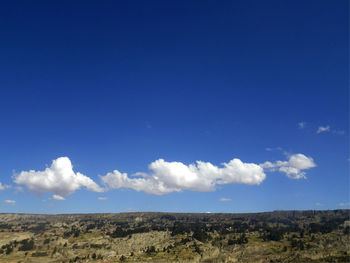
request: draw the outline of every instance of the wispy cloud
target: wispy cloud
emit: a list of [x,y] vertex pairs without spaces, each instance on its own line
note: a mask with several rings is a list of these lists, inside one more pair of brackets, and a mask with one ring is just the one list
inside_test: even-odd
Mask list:
[[345,131],[344,130],[340,130],[330,129],[332,128],[328,125],[326,126],[319,126],[316,132],[317,134],[324,133],[330,133],[330,132],[336,135],[344,135],[345,133]]
[[223,197],[219,199],[221,202],[229,202],[233,200],[230,198],[225,198]]
[[24,191],[24,188],[20,186],[16,186],[18,187],[15,187],[15,193],[19,193]]
[[63,196],[55,194],[54,194],[51,199],[54,200],[56,200],[61,201],[66,200]]
[[266,147],[265,150],[270,152],[273,151],[282,151],[283,153],[283,148],[281,147]]
[[300,129],[304,129],[306,126],[306,122],[299,122],[298,125],[299,130]]
[[330,126],[328,125],[326,126],[319,126],[316,133],[319,134],[319,133],[330,132]]
[[3,185],[0,181],[0,191],[10,188],[12,187],[9,185]]
[[318,206],[323,206],[325,204],[318,202],[316,202],[315,205]]
[[345,133],[345,131],[343,130],[332,130],[333,133],[337,135],[344,135]]
[[350,202],[342,202],[336,205],[339,207],[346,207],[350,206]]
[[16,203],[16,201],[14,200],[4,200],[4,203],[10,205],[15,205]]
[[[336,135],[344,135],[346,131],[338,129],[333,129],[329,126],[331,125],[326,125],[322,126],[318,126],[316,130],[317,135],[318,134],[323,133],[332,133]],[[298,124],[298,128],[300,129],[311,128],[309,127],[313,125],[309,125],[305,122],[299,122]]]
[[103,200],[108,200],[108,198],[106,197],[98,197],[98,200],[105,201]]

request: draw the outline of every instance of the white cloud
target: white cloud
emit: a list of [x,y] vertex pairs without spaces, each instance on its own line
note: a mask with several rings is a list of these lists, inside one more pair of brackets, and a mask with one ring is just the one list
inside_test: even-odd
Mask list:
[[350,202],[343,202],[336,205],[339,207],[345,207],[350,206]]
[[51,199],[61,201],[66,200],[63,196],[55,194],[54,194]]
[[70,159],[67,157],[61,157],[52,161],[51,167],[47,168],[43,171],[34,171],[36,170],[23,171],[13,176],[14,182],[17,184],[23,184],[31,191],[39,195],[45,193],[53,193],[57,195],[69,195],[82,187],[85,187],[89,190],[97,192],[103,192],[103,189],[96,184],[92,179],[78,172],[76,174],[74,171]]
[[[266,177],[264,170],[273,171],[277,170],[284,173],[289,177],[295,179],[305,178],[305,170],[309,169],[316,166],[312,158],[301,154],[294,154],[289,157],[288,161],[266,162],[262,164],[249,163],[245,163],[238,159],[233,159],[219,167],[208,162],[198,161],[194,163],[187,165],[180,162],[168,162],[162,159],[159,159],[149,164],[150,173],[137,173],[130,176],[126,173],[122,173],[116,170],[100,177],[102,182],[107,188],[102,188],[98,185],[90,178],[78,172],[74,172],[70,159],[67,157],[60,157],[53,161],[51,166],[42,171],[23,171],[13,176],[13,179],[16,184],[21,184],[25,185],[27,189],[39,195],[45,193],[53,193],[52,200],[65,200],[63,196],[70,195],[82,187],[95,192],[103,192],[109,189],[127,188],[152,194],[162,195],[172,192],[180,192],[185,190],[205,192],[210,191],[215,191],[217,185],[230,184],[234,183],[252,185],[258,185],[264,181]],[[107,200],[107,197],[98,197],[98,200]],[[230,201],[229,199],[221,198],[220,201]]]
[[299,122],[298,125],[299,130],[300,129],[304,129],[306,125],[306,122]]
[[326,125],[328,126],[319,126],[317,132],[317,134],[325,132],[330,132],[330,126]]
[[12,187],[9,185],[3,185],[0,181],[0,191],[10,188]]
[[105,197],[98,197],[98,200],[107,200],[109,198]]
[[316,202],[315,205],[318,206],[323,206],[325,204],[318,202]]
[[225,197],[218,199],[222,202],[229,202],[233,200],[230,198],[223,198]]
[[277,170],[286,174],[289,178],[296,179],[306,178],[305,174],[307,174],[302,170],[306,170],[315,167],[316,165],[311,157],[308,157],[303,154],[299,153],[300,154],[295,154],[290,156],[288,161],[278,161],[274,163],[268,161],[260,165],[263,168],[269,169],[271,171],[275,171]]
[[[336,135],[344,135],[345,133],[345,131],[343,130],[338,130],[330,129],[332,128],[328,125],[324,125],[326,126],[319,126],[316,131],[317,134],[324,133],[330,133],[330,132]],[[310,126],[305,122],[299,122],[298,124],[298,128],[300,129],[304,129],[308,126]]]
[[138,173],[130,177],[125,173],[122,173],[116,170],[101,177],[102,182],[111,189],[126,188],[130,188],[139,191],[143,191],[150,194],[156,194],[160,195],[172,192],[179,192],[184,190],[199,191],[203,192],[215,190],[216,185],[221,184],[242,183],[240,184],[256,185],[260,184],[266,177],[262,167],[253,163],[244,163],[238,159],[234,159],[227,163],[222,163],[223,167],[220,168],[208,162],[197,161],[196,164],[186,165],[180,162],[168,162],[162,159],[158,159],[149,165],[150,173]]
[[5,203],[9,205],[15,205],[16,203],[16,201],[14,200],[4,200],[4,204]]

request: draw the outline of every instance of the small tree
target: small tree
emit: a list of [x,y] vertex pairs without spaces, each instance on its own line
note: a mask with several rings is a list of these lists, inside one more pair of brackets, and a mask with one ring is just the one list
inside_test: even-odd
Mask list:
[[13,247],[12,246],[8,246],[6,250],[6,254],[8,255],[8,254],[12,253],[13,249]]
[[155,247],[156,246],[151,246],[147,248],[146,253],[148,254],[155,253],[156,252]]

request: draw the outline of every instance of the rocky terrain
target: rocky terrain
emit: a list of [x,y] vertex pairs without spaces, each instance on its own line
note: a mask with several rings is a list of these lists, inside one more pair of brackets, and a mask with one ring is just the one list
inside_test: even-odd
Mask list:
[[330,211],[279,211],[264,213],[238,214],[141,213],[99,214],[38,215],[26,214],[0,214],[0,262],[63,262],[67,263],[74,262],[252,262],[350,262],[350,221],[349,216],[350,210],[334,210]]

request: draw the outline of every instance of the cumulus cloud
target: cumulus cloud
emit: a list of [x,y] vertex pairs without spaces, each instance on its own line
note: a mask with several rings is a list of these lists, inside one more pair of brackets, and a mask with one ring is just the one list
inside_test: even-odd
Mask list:
[[55,194],[54,194],[51,199],[61,201],[66,200],[63,196]]
[[5,203],[9,205],[15,205],[16,203],[16,201],[14,200],[4,200],[4,204]]
[[[260,185],[266,178],[265,170],[270,171],[279,171],[284,173],[290,178],[296,179],[305,178],[305,170],[309,169],[316,166],[312,158],[301,154],[290,155],[287,161],[266,162],[262,164],[246,163],[236,158],[219,166],[214,165],[209,162],[197,161],[189,165],[179,162],[168,162],[162,159],[159,159],[149,164],[150,173],[137,173],[130,176],[117,170],[108,173],[104,176],[100,176],[101,181],[106,188],[102,188],[90,178],[78,172],[74,172],[72,164],[68,157],[62,157],[58,158],[52,162],[51,166],[42,171],[29,170],[13,175],[13,179],[16,184],[21,184],[25,185],[27,189],[39,195],[45,193],[53,193],[52,200],[65,200],[64,196],[70,195],[82,187],[95,192],[102,192],[113,189],[127,188],[152,194],[161,195],[173,192],[180,192],[185,190],[205,192],[210,191],[215,191],[218,185],[231,184],[235,184]],[[107,197],[98,197],[98,200],[107,200]],[[232,201],[227,198],[221,198],[220,201]]]
[[101,201],[106,200],[109,198],[105,197],[98,197],[98,200],[103,200]]
[[12,187],[9,185],[3,185],[0,181],[0,191],[10,188]]
[[39,195],[45,193],[53,193],[57,195],[64,195],[66,196],[71,194],[82,187],[84,187],[89,190],[97,192],[103,192],[103,189],[96,184],[92,179],[78,172],[76,174],[73,170],[73,165],[68,157],[61,157],[52,161],[51,167],[47,168],[43,171],[34,171],[36,170],[23,171],[13,176],[13,179],[16,184],[22,184],[26,186],[29,190]]
[[303,154],[300,153],[296,154],[290,155],[288,161],[278,161],[273,163],[268,161],[260,165],[262,168],[267,169],[271,171],[278,171],[286,174],[289,178],[296,179],[306,178],[305,174],[307,174],[302,170],[306,170],[315,167],[316,165],[311,157],[308,157]]
[[222,202],[229,202],[233,200],[230,198],[223,198],[225,197],[218,199]]
[[172,192],[179,192],[183,190],[201,191],[203,192],[215,190],[216,185],[221,184],[242,183],[240,184],[256,185],[260,184],[266,177],[262,167],[253,163],[244,163],[238,159],[233,159],[227,163],[223,163],[221,168],[207,162],[198,161],[194,164],[186,165],[180,162],[168,162],[162,159],[158,159],[149,165],[149,169],[152,173],[138,173],[130,177],[125,173],[122,173],[117,170],[100,177],[102,181],[109,189],[130,188],[139,191],[143,191],[147,193],[160,195]]
[[328,126],[319,126],[317,132],[316,131],[317,134],[325,132],[330,132],[330,126],[326,125]]

